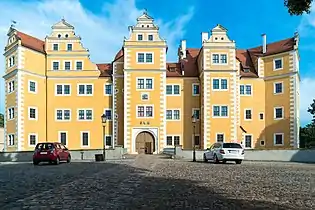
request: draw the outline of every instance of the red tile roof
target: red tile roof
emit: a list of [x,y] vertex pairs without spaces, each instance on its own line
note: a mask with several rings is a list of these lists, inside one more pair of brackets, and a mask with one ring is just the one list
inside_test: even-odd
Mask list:
[[26,47],[31,49],[45,54],[45,42],[39,39],[32,36],[26,34],[19,31],[17,31],[17,37],[21,40],[22,46]]
[[112,64],[110,63],[106,63],[102,64],[96,64],[100,72],[100,77],[110,77],[112,73]]

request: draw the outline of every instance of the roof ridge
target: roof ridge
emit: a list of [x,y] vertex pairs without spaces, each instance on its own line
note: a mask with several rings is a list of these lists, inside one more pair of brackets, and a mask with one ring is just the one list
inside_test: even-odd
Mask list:
[[[269,45],[278,43],[286,40],[293,39],[294,39],[294,37],[290,37],[290,38],[283,39],[278,41],[270,42],[272,43],[267,43],[267,47]],[[258,46],[245,49],[248,50],[249,50],[261,47],[263,46],[261,45]]]
[[25,33],[21,31],[17,30],[18,33],[21,33],[25,35],[38,40],[43,42],[45,41],[36,37]]

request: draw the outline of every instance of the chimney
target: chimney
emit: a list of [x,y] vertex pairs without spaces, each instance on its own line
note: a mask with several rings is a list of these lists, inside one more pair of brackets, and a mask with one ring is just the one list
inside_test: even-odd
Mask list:
[[181,40],[180,53],[181,51],[181,59],[185,59],[186,57],[186,40]]
[[209,37],[208,32],[202,32],[202,43],[203,43],[209,39]]
[[265,54],[267,50],[267,45],[266,34],[262,34],[262,53]]

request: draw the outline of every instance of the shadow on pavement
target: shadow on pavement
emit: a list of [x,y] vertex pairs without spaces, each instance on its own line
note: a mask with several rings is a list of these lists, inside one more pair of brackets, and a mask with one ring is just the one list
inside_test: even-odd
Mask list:
[[[95,209],[194,209],[293,209],[289,206],[279,206],[269,202],[259,201],[253,201],[251,197],[246,200],[241,200],[237,198],[229,198],[224,192],[215,190],[205,186],[203,182],[183,179],[176,179],[155,176],[148,170],[134,167],[123,163],[112,163],[108,162],[104,163],[86,163],[75,163],[55,165],[35,166],[27,163],[21,164],[16,164],[0,165],[0,204],[3,209],[23,208],[23,206],[31,206],[51,209],[51,205],[55,205],[54,209],[62,209],[67,207],[62,205],[72,206],[68,209],[82,209],[88,206]],[[36,196],[30,200],[29,196]],[[22,201],[17,201],[21,199],[25,199]]]

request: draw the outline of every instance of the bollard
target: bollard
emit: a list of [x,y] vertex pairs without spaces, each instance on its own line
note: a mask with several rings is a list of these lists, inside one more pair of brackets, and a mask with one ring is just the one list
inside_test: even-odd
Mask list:
[[83,160],[83,158],[84,152],[80,152],[81,154],[81,160]]

